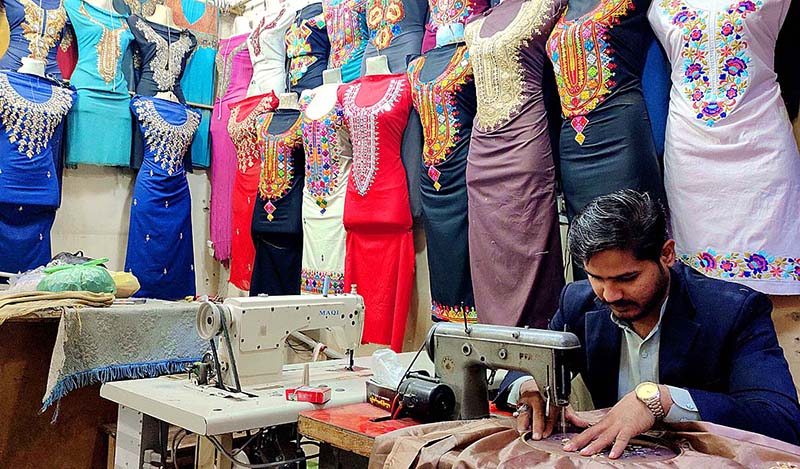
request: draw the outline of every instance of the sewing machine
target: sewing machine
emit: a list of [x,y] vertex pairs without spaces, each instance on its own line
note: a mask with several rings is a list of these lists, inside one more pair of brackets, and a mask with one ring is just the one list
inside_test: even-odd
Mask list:
[[202,305],[198,311],[196,325],[199,336],[210,341],[214,370],[226,387],[238,391],[244,386],[267,383],[280,377],[285,360],[286,338],[295,333],[314,330],[328,330],[332,332],[334,341],[347,351],[350,357],[350,369],[353,361],[352,353],[361,343],[364,318],[364,299],[354,291],[350,294],[324,296],[310,295],[268,296],[227,298],[222,305],[209,302]]
[[571,388],[572,354],[580,349],[579,339],[572,333],[533,329],[486,325],[466,325],[458,323],[437,323],[429,331],[426,343],[428,355],[434,364],[436,377],[443,383],[451,387],[455,393],[456,403],[454,413],[457,419],[472,419],[488,417],[489,413],[486,369],[518,370],[532,376],[546,401],[562,407],[568,405]]

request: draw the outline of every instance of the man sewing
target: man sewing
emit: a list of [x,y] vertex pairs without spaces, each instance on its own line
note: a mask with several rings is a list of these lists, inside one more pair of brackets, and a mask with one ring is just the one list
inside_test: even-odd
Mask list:
[[[568,284],[561,293],[559,309],[548,326],[553,330],[576,333],[582,345],[575,367],[585,381],[596,408],[611,408],[606,417],[591,427],[568,407],[564,409],[566,422],[587,429],[570,440],[563,449],[590,456],[612,445],[609,458],[619,458],[630,439],[651,429],[656,422],[707,421],[762,434],[795,444],[800,441],[800,408],[786,360],[778,343],[770,314],[773,306],[767,296],[739,284],[708,278],[675,261],[675,242],[667,236],[664,208],[647,195],[627,190],[596,198],[572,222],[569,235],[570,254],[583,266],[589,279]],[[501,387],[500,398],[517,404],[519,431],[531,428],[533,440],[549,437],[558,421],[560,408],[554,406],[545,418],[545,403],[531,377],[511,372]]]

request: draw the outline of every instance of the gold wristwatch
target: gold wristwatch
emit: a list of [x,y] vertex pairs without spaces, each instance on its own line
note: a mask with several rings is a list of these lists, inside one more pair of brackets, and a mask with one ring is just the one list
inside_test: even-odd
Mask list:
[[647,406],[657,421],[663,420],[665,416],[665,412],[660,400],[660,391],[658,385],[652,382],[643,382],[636,387],[634,392],[637,398]]

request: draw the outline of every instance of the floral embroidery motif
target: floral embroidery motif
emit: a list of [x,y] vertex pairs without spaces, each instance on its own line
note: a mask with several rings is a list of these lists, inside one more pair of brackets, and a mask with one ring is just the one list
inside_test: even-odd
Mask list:
[[457,23],[464,24],[471,13],[472,9],[472,0],[429,0],[429,6],[431,21],[434,25],[441,26]]
[[434,165],[444,162],[460,138],[459,131],[458,112],[455,107],[454,96],[464,85],[473,79],[467,46],[461,46],[456,51],[445,69],[436,79],[426,82],[420,81],[420,75],[425,63],[426,56],[418,57],[409,64],[408,71],[409,82],[412,83],[412,96],[414,104],[420,115],[424,138],[423,159],[428,175],[434,182],[434,187],[437,191],[442,187],[439,182],[440,172]]
[[159,163],[161,168],[166,170],[168,174],[171,175],[183,169],[183,158],[191,144],[200,122],[200,113],[185,107],[186,118],[182,124],[176,125],[165,120],[157,110],[153,101],[149,99],[138,99],[133,102],[134,110],[141,124],[147,149],[154,154],[154,162]]
[[142,33],[147,41],[155,46],[156,53],[149,65],[153,72],[153,79],[157,84],[160,91],[173,91],[180,75],[182,71],[182,62],[192,49],[192,40],[188,33],[184,31],[180,33],[180,37],[177,41],[170,43],[159,34],[148,24],[139,17],[136,22],[136,26]]
[[324,4],[324,13],[331,45],[329,61],[331,68],[341,68],[347,63],[354,52],[363,48],[365,39],[361,24],[366,8],[366,0],[327,0]]
[[344,294],[344,274],[341,272],[335,272],[319,271],[303,268],[301,271],[301,291],[307,293],[320,294],[324,294],[324,282],[327,276],[330,281],[328,294]]
[[30,159],[34,156],[39,154],[47,147],[54,132],[72,106],[74,94],[70,89],[55,86],[51,87],[51,95],[46,101],[40,102],[31,101],[18,93],[11,84],[6,73],[1,73],[0,78],[0,120],[5,128],[10,143],[16,144],[19,152],[26,155]]
[[263,17],[259,23],[249,36],[248,39],[255,55],[257,56],[261,55],[261,44],[260,37],[262,33],[274,28],[286,12],[285,6],[279,12],[271,22],[267,23],[267,16]]
[[475,308],[462,305],[460,306],[450,306],[441,304],[435,301],[431,301],[431,310],[432,318],[437,321],[459,322],[463,322],[466,314],[467,322],[473,324],[478,322],[476,310]]
[[115,80],[117,70],[120,64],[119,60],[122,54],[120,39],[122,32],[127,31],[128,27],[124,20],[120,19],[120,28],[110,29],[104,24],[92,17],[86,10],[82,2],[79,10],[89,21],[102,28],[101,38],[95,46],[98,57],[97,68],[99,74],[106,83],[111,83]]
[[23,35],[28,42],[29,58],[46,62],[49,51],[55,46],[66,24],[67,18],[67,14],[61,3],[57,9],[46,10],[41,7],[30,0],[23,0],[25,20],[21,24]]
[[277,99],[271,94],[261,99],[257,105],[243,118],[240,120],[239,115],[241,111],[241,105],[235,106],[231,111],[227,129],[236,149],[238,165],[238,169],[241,173],[245,173],[248,168],[252,168],[256,162],[260,159],[258,142],[259,138],[256,127],[258,117],[265,113],[272,111],[277,105]]
[[124,0],[125,4],[130,8],[132,13],[142,16],[147,17],[151,16],[155,13],[156,5],[157,4],[155,0]]
[[324,16],[321,13],[307,20],[302,21],[298,24],[294,22],[289,28],[285,37],[287,56],[289,59],[289,73],[292,85],[296,85],[300,79],[304,76],[310,66],[317,61],[317,57],[311,55],[312,50],[309,38],[312,32],[312,27],[322,29],[326,27]]
[[247,42],[246,41],[235,47],[227,56],[223,55],[222,48],[219,49],[215,58],[216,69],[218,73],[217,90],[216,95],[217,99],[222,99],[227,91],[230,84],[233,67],[233,60],[238,54],[245,50],[247,46]]
[[710,11],[689,9],[681,0],[661,0],[662,13],[670,18],[669,22],[683,32],[684,42],[682,53],[684,76],[681,88],[696,112],[696,118],[711,126],[728,115],[741,99],[749,85],[749,75],[747,70],[750,60],[747,54],[748,43],[743,36],[744,19],[763,5],[761,0],[743,0],[736,2],[723,11],[715,13],[713,19]]
[[547,52],[553,64],[564,116],[571,119],[571,125],[576,132],[575,140],[582,146],[586,136],[582,133],[589,121],[586,115],[602,103],[616,83],[613,79],[616,66],[612,50],[607,42],[609,30],[631,11],[635,8],[633,0],[601,0],[597,7],[592,11],[575,20],[566,20],[567,11],[561,16],[547,42]]
[[62,52],[66,53],[72,45],[75,40],[73,31],[71,27],[64,29],[64,33],[59,44],[59,46]]
[[718,253],[713,250],[709,249],[695,254],[680,254],[680,260],[691,267],[707,276],[728,279],[794,280],[800,282],[800,258],[772,256],[762,251],[758,252],[744,252]]
[[386,92],[375,104],[365,107],[358,106],[355,102],[357,96],[361,88],[361,83],[352,84],[345,91],[343,99],[343,105],[353,146],[353,162],[351,172],[357,192],[362,196],[366,195],[376,176],[378,170],[379,134],[377,123],[378,114],[389,111],[397,102],[404,88],[404,80],[398,79],[392,79],[388,84]]
[[261,116],[258,120],[259,138],[264,142],[261,173],[259,184],[259,193],[262,198],[267,200],[264,208],[268,215],[269,222],[273,220],[273,214],[276,208],[272,202],[286,195],[291,188],[294,174],[293,157],[293,150],[302,143],[301,120],[299,116],[289,129],[282,133],[276,134],[269,133],[268,129],[275,113],[268,113]]
[[405,15],[402,0],[368,0],[367,13],[367,23],[370,30],[370,39],[378,50],[387,48],[394,37],[402,32],[399,23],[404,19]]
[[[326,212],[328,203],[327,199],[338,186],[340,171],[340,160],[338,136],[338,130],[344,125],[342,109],[337,105],[324,116],[318,119],[310,119],[303,113],[303,126],[302,131],[305,154],[305,176],[306,180],[305,189],[313,197],[322,215]],[[305,106],[313,99],[313,95],[309,93],[304,96]]]
[[475,123],[481,129],[490,131],[499,127],[511,119],[525,100],[524,79],[525,72],[520,59],[521,49],[527,46],[533,36],[544,34],[543,27],[547,21],[546,14],[551,5],[549,1],[524,1],[516,16],[507,27],[487,38],[480,37],[480,31],[486,17],[470,22],[466,27],[465,38],[469,48],[477,92],[477,113]]

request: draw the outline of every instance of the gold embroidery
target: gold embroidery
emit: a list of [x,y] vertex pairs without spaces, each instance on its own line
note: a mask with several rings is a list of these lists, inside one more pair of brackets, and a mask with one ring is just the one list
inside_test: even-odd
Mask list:
[[779,462],[769,468],[770,469],[798,469],[798,465],[792,464],[788,462]]
[[152,16],[155,12],[157,2],[154,0],[124,0],[125,4],[130,8],[132,13],[146,17]]
[[26,155],[29,159],[41,153],[47,146],[55,130],[69,110],[73,102],[73,93],[70,89],[52,86],[50,98],[42,102],[34,102],[20,95],[10,83],[7,75],[3,73],[0,77],[0,119],[5,127],[10,143],[16,144],[20,153]]
[[473,66],[477,95],[477,106],[476,125],[483,130],[493,130],[508,122],[519,109],[525,99],[524,72],[520,56],[522,48],[527,46],[534,36],[547,33],[542,29],[547,19],[545,15],[552,3],[547,0],[528,0],[523,2],[516,16],[506,28],[486,38],[479,36],[485,17],[472,22],[466,27],[465,36]]
[[245,118],[239,121],[239,114],[241,110],[241,105],[235,106],[231,111],[227,129],[236,148],[238,164],[238,168],[241,173],[245,173],[247,169],[253,167],[255,163],[260,157],[259,155],[258,134],[256,127],[256,122],[259,116],[265,113],[273,110],[276,105],[272,93],[262,99],[249,113]]
[[72,45],[74,40],[74,34],[71,28],[66,28],[60,42],[60,47],[61,51],[66,53]]
[[136,99],[133,103],[136,115],[141,123],[145,141],[149,151],[154,154],[154,161],[157,163],[171,175],[183,166],[183,158],[191,143],[200,121],[200,114],[185,107],[186,119],[181,125],[175,125],[165,120],[157,110],[152,99]]
[[156,50],[156,54],[149,64],[153,74],[153,78],[159,88],[159,91],[173,91],[176,85],[178,78],[182,71],[182,63],[183,59],[192,48],[192,41],[190,36],[184,31],[180,32],[180,37],[177,41],[170,43],[160,35],[148,24],[140,18],[137,18],[136,26],[142,33],[147,41],[155,46]]
[[23,35],[28,42],[29,58],[46,62],[49,51],[54,47],[66,24],[67,15],[62,2],[57,9],[47,10],[29,0],[23,0],[25,20],[21,23]]
[[219,99],[223,98],[230,84],[233,67],[233,58],[247,47],[247,41],[245,41],[233,49],[227,56],[223,56],[222,49],[219,49],[215,58],[216,69],[218,73],[217,90],[216,97]]
[[100,75],[106,83],[112,83],[115,79],[120,57],[122,53],[120,42],[120,34],[128,29],[124,21],[120,19],[121,26],[115,29],[111,29],[104,24],[92,17],[81,4],[79,11],[82,14],[93,23],[101,27],[102,31],[101,37],[95,47],[98,55],[98,59],[97,68]]

